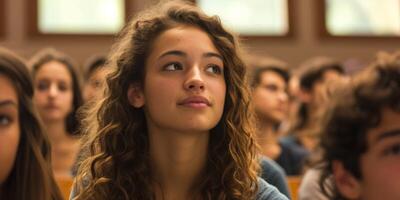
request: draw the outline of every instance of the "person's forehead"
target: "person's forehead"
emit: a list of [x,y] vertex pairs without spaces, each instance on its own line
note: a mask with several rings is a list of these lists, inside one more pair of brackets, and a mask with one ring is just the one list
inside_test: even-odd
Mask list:
[[369,144],[375,144],[383,140],[387,140],[400,137],[400,112],[389,108],[385,108],[381,110],[381,118],[380,122],[377,127],[375,127],[367,131],[367,139]]
[[272,70],[264,70],[260,75],[260,82],[263,83],[272,83],[286,85],[286,83],[284,79],[279,73]]
[[12,81],[6,76],[0,73],[0,92],[1,90],[0,96],[0,100],[1,102],[8,101],[14,102],[16,105],[18,102],[18,98],[17,93],[14,86]]
[[342,76],[341,73],[340,74],[337,70],[333,69],[326,69],[328,70],[324,71],[323,75],[323,79],[326,80],[330,80],[335,79],[341,76]]
[[71,82],[72,80],[72,76],[68,68],[65,64],[56,61],[52,61],[42,65],[38,70],[35,76],[35,80],[42,79],[54,80]]
[[198,48],[203,48],[205,52],[211,50],[218,54],[218,52],[216,48],[206,32],[205,32],[199,28],[192,26],[180,26],[165,31],[165,32],[161,33],[154,43],[153,50],[158,51],[162,51],[166,49],[173,48],[187,49],[190,50],[194,45]]

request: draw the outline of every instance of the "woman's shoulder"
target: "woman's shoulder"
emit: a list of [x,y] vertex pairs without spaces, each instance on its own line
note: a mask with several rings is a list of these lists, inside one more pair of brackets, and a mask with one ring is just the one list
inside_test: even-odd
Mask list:
[[279,192],[275,187],[267,183],[267,182],[260,178],[258,178],[258,191],[255,199],[258,200],[288,200],[288,198],[284,195]]

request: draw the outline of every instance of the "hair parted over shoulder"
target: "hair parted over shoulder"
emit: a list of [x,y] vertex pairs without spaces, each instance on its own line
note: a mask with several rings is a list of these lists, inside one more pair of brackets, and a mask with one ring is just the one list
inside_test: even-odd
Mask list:
[[83,99],[81,89],[81,78],[75,65],[71,58],[64,54],[54,49],[50,48],[47,48],[42,50],[35,55],[33,57],[30,61],[30,67],[32,72],[33,80],[35,77],[37,72],[43,65],[52,61],[56,61],[61,63],[65,65],[72,79],[73,104],[71,113],[67,116],[66,121],[66,128],[68,133],[72,135],[80,135],[79,128],[80,124],[76,116],[79,108],[83,105]]
[[83,162],[78,174],[78,194],[76,199],[155,199],[152,187],[152,173],[150,169],[149,144],[145,118],[143,109],[134,108],[129,103],[127,97],[127,91],[130,84],[135,83],[143,87],[145,71],[145,61],[152,49],[153,41],[164,31],[181,26],[194,26],[206,32],[223,58],[225,68],[224,73],[227,90],[222,118],[215,128],[210,131],[210,141],[206,168],[198,186],[198,197],[202,199],[254,199],[257,189],[257,174],[258,168],[255,142],[253,138],[252,117],[250,110],[249,92],[245,82],[245,65],[240,56],[238,42],[235,36],[222,27],[220,20],[216,17],[210,17],[191,4],[173,1],[157,5],[145,11],[128,23],[120,33],[118,42],[114,45],[107,63],[113,71],[107,78],[107,91],[105,96],[89,113],[85,121],[87,141],[91,155]]
[[[337,95],[333,96],[332,104],[327,109],[327,114],[324,120],[322,131],[323,131],[321,144],[323,151],[323,161],[327,163],[322,168],[323,172],[319,183],[324,193],[332,199],[346,199],[340,195],[336,188],[332,188],[322,183],[332,175],[332,162],[336,160],[342,162],[345,169],[349,171],[355,178],[362,179],[362,175],[360,167],[360,157],[368,150],[367,141],[367,132],[371,129],[379,125],[382,117],[382,110],[388,108],[400,113],[400,52],[390,55],[386,54],[382,54],[368,67],[361,73],[355,76],[351,83],[351,86],[344,86]],[[333,189],[333,194],[328,194],[330,189]]]
[[21,59],[6,49],[0,48],[0,73],[11,80],[18,96],[19,105],[18,109],[19,113],[20,127],[20,139],[15,161],[14,166],[10,174],[0,188],[0,199],[13,199],[17,200],[28,199],[58,200],[62,198],[52,174],[50,159],[50,144],[44,132],[38,117],[36,113],[32,102],[33,92],[32,82],[27,67]]

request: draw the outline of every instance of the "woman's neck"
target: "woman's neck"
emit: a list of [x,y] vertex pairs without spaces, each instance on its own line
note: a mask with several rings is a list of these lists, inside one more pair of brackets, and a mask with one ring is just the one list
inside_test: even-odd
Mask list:
[[53,121],[51,122],[44,122],[46,131],[50,141],[53,147],[55,147],[59,144],[61,144],[67,141],[71,140],[71,138],[67,131],[66,130],[66,125],[64,121]]
[[56,177],[70,177],[72,167],[75,162],[79,148],[79,139],[74,137],[70,136],[66,130],[66,125],[64,121],[57,122],[53,121],[51,122],[45,122],[45,126],[51,145],[52,149],[51,153],[52,157],[52,166],[53,172]]
[[209,133],[207,132],[187,133],[159,130],[149,128],[150,152],[152,168],[155,181],[157,199],[162,196],[167,200],[172,199],[185,199],[192,198],[194,185],[201,175],[206,165],[209,139]]

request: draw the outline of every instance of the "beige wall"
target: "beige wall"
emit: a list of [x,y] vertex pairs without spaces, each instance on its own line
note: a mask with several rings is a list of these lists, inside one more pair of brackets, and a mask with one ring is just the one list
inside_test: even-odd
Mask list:
[[[400,43],[400,39],[390,40],[334,39],[321,39],[317,33],[315,19],[315,13],[316,11],[315,2],[320,0],[293,0],[294,4],[295,28],[293,38],[277,39],[247,39],[244,43],[249,52],[254,55],[271,55],[279,58],[288,61],[291,66],[296,66],[305,59],[317,55],[327,55],[342,60],[353,57],[366,61],[370,60],[378,50],[392,51],[398,48]],[[0,38],[0,46],[4,46],[13,50],[26,58],[31,57],[35,51],[47,46],[51,46],[65,52],[73,57],[79,62],[81,62],[90,55],[100,53],[106,53],[109,49],[112,43],[112,38],[69,38],[63,39],[42,37],[40,38],[33,38],[27,34],[26,23],[27,25],[26,8],[26,2],[31,0],[2,0],[6,2],[6,35]],[[132,0],[131,9],[137,11],[151,4],[151,1],[145,0],[138,1]]]

